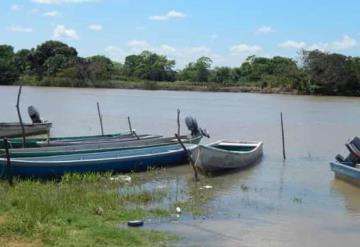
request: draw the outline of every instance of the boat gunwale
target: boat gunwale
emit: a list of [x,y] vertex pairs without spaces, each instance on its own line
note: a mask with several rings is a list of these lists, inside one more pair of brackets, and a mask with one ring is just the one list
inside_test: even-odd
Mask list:
[[[34,163],[37,166],[46,166],[47,164],[52,165],[56,164],[59,166],[66,165],[69,163],[76,165],[83,162],[92,163],[99,161],[123,160],[134,158],[139,158],[152,156],[157,155],[162,155],[174,153],[181,151],[184,151],[182,147],[180,146],[180,147],[174,150],[169,150],[152,153],[148,153],[136,155],[129,155],[121,157],[111,157],[105,158],[89,159],[67,160],[50,161],[46,161],[42,160],[38,161],[20,159],[16,158],[11,160],[12,163],[14,162],[15,164],[11,164],[18,167],[23,166],[21,167],[29,166]],[[194,148],[198,144],[191,144],[189,145],[185,144],[188,149]],[[47,156],[54,158],[64,156],[68,156],[66,155],[60,155],[56,156]],[[0,162],[6,162],[6,158],[0,158]],[[181,145],[177,143],[178,144],[172,144],[168,146],[176,145]],[[37,157],[31,157],[31,159],[35,159],[39,157]],[[117,152],[115,151],[108,151],[111,152]]]
[[337,166],[351,170],[355,172],[358,172],[360,175],[360,169],[358,168],[353,167],[342,164],[338,162],[332,161],[331,163],[330,161],[332,171],[334,171],[336,174],[336,170],[335,172],[332,167],[333,166]]
[[255,145],[254,149],[253,149],[249,151],[234,151],[221,149],[213,146],[216,145],[217,145],[223,142],[229,142],[236,143],[237,141],[220,140],[209,144],[198,144],[199,148],[203,148],[216,151],[219,152],[226,153],[230,153],[240,155],[248,154],[252,153],[256,151],[263,145],[263,141],[255,142],[257,141],[248,141],[250,142],[244,141],[238,141],[238,143],[248,144],[252,144]]
[[[177,140],[172,137],[164,137],[164,140],[162,142],[151,144],[143,144],[135,146],[129,146],[119,147],[115,146],[111,147],[92,148],[82,149],[76,149],[77,147],[75,146],[81,146],[82,144],[71,145],[67,146],[58,146],[40,147],[17,149],[10,149],[10,155],[21,155],[20,157],[16,157],[13,159],[50,156],[55,157],[55,156],[68,155],[66,152],[70,152],[69,156],[70,155],[75,155],[91,153],[98,153],[96,152],[102,153],[115,151],[119,151],[133,149],[138,149],[163,146],[172,145],[178,144]],[[192,144],[196,145],[194,142],[201,140],[202,136],[198,136],[193,138],[187,139],[190,141],[185,144]],[[111,143],[102,143],[86,144],[83,146],[98,145],[96,146],[105,145],[103,146],[110,145],[115,145],[117,142]],[[144,141],[152,141],[157,139],[155,138],[153,139],[140,139],[139,141],[143,140]],[[30,156],[35,153],[44,153],[40,156]],[[67,147],[70,149],[62,150],[56,150],[56,149]],[[4,154],[5,150],[0,148],[0,154]],[[123,144],[127,143],[126,142],[119,142],[119,143]],[[50,151],[45,149],[50,148]],[[43,148],[46,150],[39,150]],[[75,149],[71,149],[73,146]],[[62,154],[56,154],[62,152]],[[129,142],[131,145],[132,141]],[[28,157],[24,155],[29,155]],[[186,141],[185,139],[182,141]]]

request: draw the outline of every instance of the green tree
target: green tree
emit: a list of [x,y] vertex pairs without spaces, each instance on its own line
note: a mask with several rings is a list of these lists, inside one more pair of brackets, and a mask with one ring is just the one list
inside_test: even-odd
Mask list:
[[35,49],[33,49],[29,55],[29,59],[31,67],[32,72],[41,78],[45,75],[54,75],[57,71],[62,69],[67,66],[68,62],[73,60],[73,58],[77,57],[77,52],[75,48],[67,46],[68,45],[58,41],[47,41],[40,45]]
[[17,69],[16,70],[15,57],[14,50],[12,46],[6,45],[0,45],[0,84],[4,85],[8,85],[13,83],[16,82],[19,77],[19,73]]
[[337,95],[359,95],[359,91],[360,87],[358,77],[358,61],[340,54],[330,53],[325,53],[318,50],[313,51],[304,51],[302,56],[304,69],[309,77],[309,81],[310,92],[314,94]]
[[179,79],[194,82],[208,82],[210,78],[210,69],[212,64],[212,60],[210,58],[206,57],[200,57],[197,61],[193,63],[190,63],[180,72]]
[[138,55],[131,55],[126,57],[124,65],[123,70],[126,76],[148,80],[157,81],[171,81],[175,80],[175,70],[174,72],[175,60],[168,60],[165,56],[154,53],[148,51],[144,51]]

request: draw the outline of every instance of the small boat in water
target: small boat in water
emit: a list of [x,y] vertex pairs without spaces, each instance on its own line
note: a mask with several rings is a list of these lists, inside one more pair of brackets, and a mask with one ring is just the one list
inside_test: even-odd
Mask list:
[[345,158],[339,154],[335,157],[336,161],[330,163],[331,170],[335,173],[335,177],[343,180],[360,186],[360,138],[354,137],[352,140],[345,144],[345,145],[349,151],[349,155]]
[[214,172],[232,169],[239,169],[244,168],[250,166],[254,164],[262,157],[263,151],[263,142],[246,142],[228,141],[222,140],[211,144],[203,145],[199,145],[195,148],[191,150],[192,156],[193,159],[197,168],[204,172]]
[[355,184],[360,186],[360,166],[352,166],[348,164],[344,163],[336,162],[332,162],[330,163],[331,169],[335,174],[335,177],[342,180]]
[[[21,124],[18,122],[11,122],[9,123],[0,123],[0,138],[9,137],[7,138],[15,137],[19,137],[23,135],[22,130]],[[25,133],[25,136],[27,136],[45,134],[49,132],[52,125],[52,123],[48,122],[44,122],[42,123],[24,123],[23,125]]]
[[[6,164],[7,160],[3,158],[0,159],[0,173],[5,177],[10,175],[19,177],[44,178],[58,177],[68,173],[104,172],[125,172],[145,170],[151,167],[166,167],[184,164],[187,162],[187,154],[183,149],[180,144],[171,144],[162,146],[150,147],[135,149],[94,153],[67,155],[53,156],[22,158],[11,159],[11,165],[9,168]],[[192,144],[185,144],[189,149],[194,148]]]
[[[23,148],[9,149],[10,158],[29,157],[52,156],[73,154],[88,153],[103,152],[120,150],[141,148],[155,146],[159,146],[173,144],[179,142],[173,137],[161,137],[157,138],[146,138],[129,141],[100,142],[96,143],[84,144],[79,144],[64,146],[38,147],[40,148]],[[182,135],[181,139],[183,143],[188,143],[197,144],[202,140],[202,135],[193,137],[183,136]],[[5,156],[5,150],[0,148],[0,156],[3,157]]]
[[[49,134],[50,128],[52,127],[52,123],[45,121],[44,121],[40,118],[40,114],[34,106],[29,106],[28,109],[28,113],[32,121],[32,123],[23,123],[22,126],[20,122],[12,122],[0,123],[0,138],[6,138],[19,137],[23,136],[23,134],[25,134],[25,136],[29,136],[45,134]],[[23,132],[23,127],[24,129],[24,133]]]

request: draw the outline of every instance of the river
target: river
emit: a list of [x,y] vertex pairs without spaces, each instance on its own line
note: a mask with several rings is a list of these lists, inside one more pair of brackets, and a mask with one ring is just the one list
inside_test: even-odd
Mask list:
[[[258,165],[246,171],[213,178],[207,178],[205,182],[212,186],[212,195],[206,206],[208,212],[202,217],[184,217],[178,221],[152,224],[151,228],[169,230],[185,237],[178,246],[360,246],[360,189],[335,179],[329,167],[329,161],[333,160],[337,153],[346,154],[344,143],[355,135],[360,135],[360,99],[350,97],[323,97],[234,93],[186,92],[104,89],[77,89],[24,87],[21,100],[22,115],[26,121],[30,121],[26,113],[26,107],[31,104],[39,110],[43,118],[53,122],[52,135],[83,135],[100,133],[96,102],[99,102],[103,115],[104,128],[106,133],[128,130],[127,116],[131,116],[132,126],[140,133],[152,133],[172,136],[177,130],[176,117],[177,111],[180,107],[182,120],[187,114],[196,117],[200,126],[207,129],[211,135],[211,139],[203,142],[211,142],[219,139],[256,140],[264,140],[264,157]],[[17,120],[16,105],[17,87],[0,87],[0,122]],[[169,169],[168,176],[179,179],[182,184],[192,183],[192,170],[187,166]],[[282,160],[280,112],[284,114],[285,135],[287,160]],[[182,133],[188,133],[182,122]]]

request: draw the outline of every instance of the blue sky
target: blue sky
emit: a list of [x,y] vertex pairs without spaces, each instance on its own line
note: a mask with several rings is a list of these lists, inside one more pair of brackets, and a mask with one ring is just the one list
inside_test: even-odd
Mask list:
[[225,0],[221,1],[199,0],[34,0],[2,1],[0,3],[0,43],[13,45],[15,49],[30,48],[50,39],[61,40],[76,48],[81,56],[89,56],[97,54],[107,55],[113,59],[122,62],[127,55],[137,53],[145,49],[160,53],[176,60],[178,69],[201,56],[208,56],[213,59],[214,65],[239,66],[248,55],[254,55],[270,57],[275,55],[288,56],[297,59],[299,49],[316,49],[356,56],[360,55],[360,18],[358,13],[360,9],[360,1],[352,0],[335,1],[325,0],[304,0],[300,1],[270,0]]

